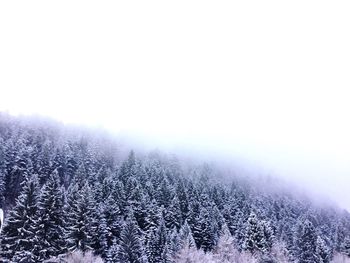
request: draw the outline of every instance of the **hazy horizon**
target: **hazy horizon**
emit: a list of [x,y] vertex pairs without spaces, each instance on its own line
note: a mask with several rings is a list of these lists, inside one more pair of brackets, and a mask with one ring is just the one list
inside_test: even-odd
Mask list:
[[98,5],[88,1],[68,2],[64,5],[40,1],[35,3],[24,2],[20,9],[14,2],[0,3],[0,36],[4,41],[0,41],[0,111],[7,111],[12,114],[40,114],[60,121],[101,127],[115,133],[130,134],[142,143],[170,150],[184,148],[190,151],[237,157],[262,167],[273,174],[300,184],[310,191],[325,194],[350,211],[350,142],[349,105],[350,39],[347,33],[350,20],[348,15],[349,3],[342,1],[332,4],[321,1],[297,1],[282,3],[278,1],[234,3],[227,1],[214,4],[208,1],[165,3],[160,1],[142,2],[137,4],[106,2]]

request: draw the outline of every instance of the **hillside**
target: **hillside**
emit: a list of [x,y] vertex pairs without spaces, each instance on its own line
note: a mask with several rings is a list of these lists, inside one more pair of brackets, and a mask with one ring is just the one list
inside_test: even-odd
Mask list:
[[265,186],[273,184],[273,179],[266,179],[266,183],[257,182],[255,178],[228,172],[213,165],[192,163],[180,158],[157,152],[144,153],[131,151],[126,155],[118,140],[110,135],[63,125],[49,120],[38,120],[31,118],[16,118],[1,113],[0,118],[0,206],[4,211],[4,226],[0,237],[1,243],[0,262],[40,262],[78,251],[86,252],[90,251],[105,262],[315,262],[329,262],[341,254],[350,256],[350,214],[346,211],[327,205],[322,206],[305,197],[286,190],[288,186],[273,190]]

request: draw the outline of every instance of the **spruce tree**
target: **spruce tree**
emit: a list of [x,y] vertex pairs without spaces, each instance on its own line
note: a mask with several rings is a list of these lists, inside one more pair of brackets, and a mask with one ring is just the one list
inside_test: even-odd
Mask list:
[[[127,159],[123,162],[121,166],[118,174],[119,178],[123,183],[125,186],[126,184],[126,182],[131,178],[135,177],[136,171],[136,160],[135,156],[134,151],[131,151],[129,154]],[[129,190],[131,190],[130,188]]]
[[169,253],[169,256],[172,258],[174,258],[176,254],[181,248],[181,242],[179,233],[177,229],[175,228],[173,228],[168,235],[167,241],[167,245]]
[[119,242],[117,247],[116,260],[115,262],[122,263],[143,263],[147,262],[146,256],[144,251],[142,234],[137,224],[135,219],[133,217],[131,212],[129,215],[123,227],[120,235]]
[[258,252],[265,253],[266,251],[267,246],[263,227],[262,227],[261,223],[254,212],[252,212],[249,217],[246,223],[245,227],[245,231],[243,245],[243,249],[248,251],[252,253],[256,253]]
[[1,256],[6,262],[12,260],[16,257],[16,262],[20,262],[25,259],[28,262],[35,262],[35,259],[31,252],[35,246],[33,240],[35,233],[32,232],[32,227],[34,223],[34,218],[37,211],[38,187],[38,180],[37,176],[32,176],[31,178],[27,178],[23,184],[23,188],[20,195],[17,200],[16,204],[7,217],[1,236]]
[[214,247],[216,243],[216,236],[214,230],[214,223],[210,214],[207,208],[203,207],[202,207],[200,211],[200,214],[198,220],[197,225],[200,228],[196,228],[196,232],[197,239],[196,241],[198,246],[206,252],[212,250]]
[[263,230],[264,235],[264,239],[265,243],[264,244],[264,248],[263,252],[265,253],[269,253],[272,248],[273,244],[274,244],[274,240],[275,238],[273,229],[271,226],[270,222],[267,222],[266,220],[262,220],[264,221],[261,221],[261,226]]
[[117,203],[113,200],[112,196],[109,196],[104,203],[100,204],[98,216],[99,221],[98,228],[98,248],[96,252],[100,254],[104,259],[107,255],[108,251],[113,244],[115,240],[119,238],[121,230],[121,216],[119,208]]
[[348,256],[349,258],[350,256],[350,237],[346,237],[342,243],[341,246],[341,252]]
[[164,219],[162,218],[158,227],[158,228],[153,231],[147,244],[147,253],[148,259],[150,263],[165,262],[168,257],[167,252],[168,254],[167,247],[167,233],[165,225]]
[[118,259],[118,249],[119,247],[116,240],[114,240],[113,243],[113,245],[109,248],[105,257],[104,258],[105,262],[108,263],[114,263],[119,262]]
[[215,258],[216,258],[218,262],[235,262],[236,260],[236,248],[235,244],[234,239],[231,234],[227,225],[228,224],[224,224],[221,231],[220,230],[220,235],[217,246],[214,251],[215,253]]
[[316,253],[318,257],[319,263],[329,263],[331,259],[331,254],[329,249],[325,241],[319,236],[317,237],[316,248]]
[[177,196],[175,195],[168,208],[166,208],[164,215],[165,222],[168,229],[172,229],[174,228],[179,229],[182,222],[181,209],[179,200]]
[[162,216],[162,209],[158,207],[156,202],[157,201],[153,200],[148,204],[147,209],[147,214],[145,220],[145,228],[144,230],[147,236],[153,232],[158,226],[161,218]]
[[307,219],[304,220],[299,222],[297,229],[295,244],[297,262],[302,263],[313,263],[318,262],[318,257],[316,252],[317,246],[317,236],[316,231],[312,222]]
[[31,161],[29,157],[28,149],[25,145],[24,139],[20,139],[16,144],[16,149],[12,149],[10,153],[11,153],[11,157],[7,158],[13,158],[14,162],[11,167],[7,167],[7,171],[5,179],[5,184],[6,188],[5,190],[5,194],[7,201],[11,203],[15,201],[19,193],[22,189],[22,182],[26,180],[29,176],[31,167]]
[[65,244],[63,234],[64,221],[63,204],[63,196],[59,181],[58,173],[56,169],[50,176],[46,183],[43,187],[38,200],[37,210],[33,224],[31,228],[32,232],[35,233],[35,245],[36,243],[35,253],[41,261],[57,255],[63,253],[65,249]]
[[179,233],[180,247],[180,248],[189,247],[196,247],[196,244],[191,230],[189,225],[186,220],[185,222],[180,229]]
[[[92,249],[95,244],[94,236],[96,235],[96,222],[97,220],[95,212],[96,207],[92,196],[91,189],[87,182],[77,194],[77,198],[71,202],[67,216],[66,238],[68,250],[73,251],[77,249],[84,251]],[[76,194],[74,191],[72,194]]]

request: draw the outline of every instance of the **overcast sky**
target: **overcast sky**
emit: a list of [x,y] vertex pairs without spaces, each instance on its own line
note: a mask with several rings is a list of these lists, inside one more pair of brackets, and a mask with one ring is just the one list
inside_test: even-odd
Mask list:
[[38,113],[67,122],[101,126],[114,131],[138,133],[168,147],[180,145],[238,155],[263,165],[274,173],[300,182],[310,189],[328,194],[343,206],[350,209],[350,94],[350,5],[348,1],[159,1],[70,1],[1,1],[0,9],[0,110],[16,114]]

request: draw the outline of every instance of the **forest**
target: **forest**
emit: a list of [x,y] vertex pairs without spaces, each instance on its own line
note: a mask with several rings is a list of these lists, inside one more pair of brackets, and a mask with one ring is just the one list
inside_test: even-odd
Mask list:
[[218,262],[279,263],[289,262],[306,263],[350,262],[350,213],[334,205],[316,203],[308,196],[290,191],[287,184],[280,186],[276,179],[268,177],[264,179],[243,175],[228,169],[221,169],[218,165],[199,162],[191,162],[182,157],[158,151],[141,151],[129,148],[112,135],[96,132],[92,129],[75,127],[44,119],[28,117],[14,117],[7,114],[0,114],[0,207],[4,212],[4,222],[0,236],[0,261],[6,263],[67,262],[146,263]]

